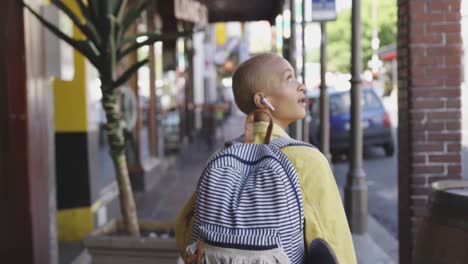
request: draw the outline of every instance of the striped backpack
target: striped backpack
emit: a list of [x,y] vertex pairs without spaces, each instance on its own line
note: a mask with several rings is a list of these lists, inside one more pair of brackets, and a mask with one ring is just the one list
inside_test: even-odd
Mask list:
[[297,145],[312,146],[303,142],[284,138],[278,138],[269,143],[273,125],[271,118],[264,144],[247,144],[253,142],[253,115],[248,115],[244,142],[237,140],[227,143],[226,148],[211,158],[208,162],[198,183],[197,194],[194,210],[194,221],[191,244],[187,247],[188,263],[223,263],[236,264],[305,263],[304,224],[304,216],[301,191],[297,174],[292,164],[280,149],[287,146]]

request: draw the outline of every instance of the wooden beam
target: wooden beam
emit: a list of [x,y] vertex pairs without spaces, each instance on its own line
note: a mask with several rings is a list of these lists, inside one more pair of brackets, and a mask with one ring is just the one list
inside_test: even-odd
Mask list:
[[[15,0],[5,0],[0,11],[0,121],[1,128],[0,133],[0,235],[0,259],[6,263],[50,263],[50,216],[48,178],[51,171],[49,156],[49,150],[51,146],[49,138],[49,125],[46,121],[49,117],[48,109],[45,100],[47,92],[41,79],[42,64],[41,39],[42,33],[38,24],[26,23],[23,17],[23,7]],[[25,30],[28,34],[25,40]]]

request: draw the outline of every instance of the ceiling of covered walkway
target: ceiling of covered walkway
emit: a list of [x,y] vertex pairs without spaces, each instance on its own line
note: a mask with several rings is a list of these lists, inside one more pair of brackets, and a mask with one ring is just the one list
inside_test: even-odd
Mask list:
[[266,20],[273,22],[276,16],[281,12],[284,0],[200,0],[198,1],[206,5],[208,9],[209,19],[210,22],[235,21],[251,21]]

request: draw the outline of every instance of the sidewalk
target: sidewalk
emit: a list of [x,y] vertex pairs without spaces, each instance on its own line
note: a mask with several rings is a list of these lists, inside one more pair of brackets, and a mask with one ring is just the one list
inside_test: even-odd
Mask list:
[[243,131],[245,117],[243,116],[234,114],[229,118],[217,132],[217,136],[213,145],[208,146],[205,140],[199,139],[195,139],[193,143],[183,147],[175,158],[173,165],[168,171],[164,172],[156,186],[150,191],[137,198],[138,217],[166,221],[174,220],[180,210],[185,204],[195,190],[200,175],[206,162],[216,149],[220,148],[228,140],[238,137]]
[[[215,150],[223,145],[225,141],[235,138],[243,132],[245,116],[238,113],[233,113],[225,122],[222,128],[218,131],[218,135],[215,142],[212,146],[207,146],[204,140],[195,140],[195,142],[184,147],[174,158],[173,164],[166,172],[161,172],[161,176],[159,181],[151,191],[136,196],[138,214],[140,218],[167,221],[174,220],[180,210],[194,191],[200,174],[206,161]],[[379,223],[369,216],[369,233],[365,235],[353,235],[354,244],[359,263],[385,264],[390,263],[398,263],[398,243]],[[73,263],[81,263],[77,261]],[[345,186],[338,186],[342,188]]]

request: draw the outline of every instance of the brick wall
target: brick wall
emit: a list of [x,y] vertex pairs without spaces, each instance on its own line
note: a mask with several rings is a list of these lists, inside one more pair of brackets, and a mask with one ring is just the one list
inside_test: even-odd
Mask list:
[[398,0],[398,56],[399,92],[398,96],[399,110],[399,219],[400,263],[409,263],[417,228],[424,214],[431,183],[438,180],[449,179],[460,179],[462,174],[461,135],[461,84],[463,68],[461,59],[462,53],[460,0]]

